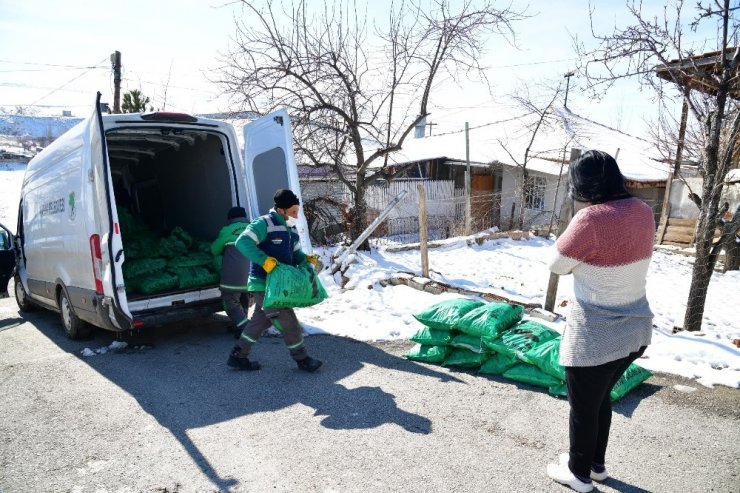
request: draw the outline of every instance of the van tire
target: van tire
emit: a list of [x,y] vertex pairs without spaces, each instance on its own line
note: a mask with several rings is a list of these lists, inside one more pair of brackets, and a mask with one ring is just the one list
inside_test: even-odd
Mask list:
[[59,295],[59,305],[60,315],[63,327],[68,338],[75,340],[85,339],[90,336],[92,327],[79,319],[74,312],[72,305],[64,289],[61,289]]
[[20,312],[30,312],[35,311],[38,307],[31,300],[24,288],[19,276],[16,274],[14,277],[14,290],[16,302],[18,306]]

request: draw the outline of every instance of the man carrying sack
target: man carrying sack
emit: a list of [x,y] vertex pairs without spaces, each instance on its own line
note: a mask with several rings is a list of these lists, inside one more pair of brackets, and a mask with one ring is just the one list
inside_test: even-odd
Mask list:
[[252,262],[247,288],[252,295],[255,305],[252,317],[244,328],[237,344],[232,350],[227,362],[228,366],[241,370],[259,370],[260,364],[255,361],[250,361],[249,356],[252,348],[264,331],[272,325],[281,333],[293,359],[301,370],[309,372],[316,371],[323,363],[309,356],[305,347],[302,329],[292,308],[272,309],[263,309],[266,281],[267,275],[280,263],[295,266],[308,263],[315,267],[318,259],[314,256],[308,256],[301,250],[299,236],[295,228],[299,210],[299,200],[291,190],[279,189],[274,193],[274,206],[267,214],[256,219],[250,223],[236,241],[235,247]]

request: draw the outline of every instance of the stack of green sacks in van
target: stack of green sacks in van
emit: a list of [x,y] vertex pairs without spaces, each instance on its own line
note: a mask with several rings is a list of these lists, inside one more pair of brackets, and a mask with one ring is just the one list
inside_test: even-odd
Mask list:
[[[565,378],[565,369],[559,362],[559,352],[561,337],[559,333],[533,320],[522,320],[523,310],[522,306],[503,303],[486,303],[482,301],[461,298],[438,303],[413,316],[425,326],[410,339],[418,344],[404,356],[412,360],[438,364],[451,367],[474,368],[483,374],[499,375],[511,380],[545,388],[555,395],[566,395]],[[624,373],[611,392],[611,399],[616,401],[649,377],[652,373],[633,363]]]
[[176,227],[166,236],[159,237],[153,232],[138,218],[123,210],[119,210],[119,220],[126,257],[123,267],[123,271],[127,294],[154,294],[176,289],[189,289],[217,284],[219,279],[218,269],[210,252],[210,242],[196,240],[182,228]]

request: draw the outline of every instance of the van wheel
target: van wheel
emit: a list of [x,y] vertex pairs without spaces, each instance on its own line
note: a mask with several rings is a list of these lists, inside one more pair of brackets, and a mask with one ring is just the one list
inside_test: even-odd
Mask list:
[[25,312],[35,311],[37,307],[31,300],[27,294],[18,275],[14,275],[14,279],[15,289],[14,287],[15,298],[20,311]]
[[91,327],[77,317],[64,289],[61,289],[59,296],[59,305],[61,318],[64,329],[68,337],[73,340],[79,340],[88,337],[91,333]]

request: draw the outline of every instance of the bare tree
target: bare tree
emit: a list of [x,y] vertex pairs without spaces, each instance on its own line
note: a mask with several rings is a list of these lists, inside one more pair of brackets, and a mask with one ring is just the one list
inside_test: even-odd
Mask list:
[[[720,204],[725,179],[730,168],[740,132],[740,114],[736,100],[738,93],[738,62],[740,58],[740,49],[737,45],[739,25],[734,13],[739,7],[731,5],[730,0],[699,1],[691,12],[686,12],[683,1],[673,0],[665,5],[661,16],[650,16],[643,12],[643,4],[632,1],[626,7],[635,23],[606,35],[592,33],[598,44],[595,49],[586,49],[583,43],[575,40],[576,48],[583,62],[580,68],[594,89],[607,88],[617,80],[628,77],[638,77],[641,83],[654,89],[659,98],[669,97],[669,91],[683,93],[686,105],[703,127],[703,144],[701,161],[703,176],[701,195],[696,197],[699,210],[696,238],[696,254],[683,329],[694,331],[700,329],[708,287],[717,257],[713,235],[723,216]],[[695,32],[708,23],[716,30],[716,45],[710,47],[717,52],[700,56],[687,40],[686,29]],[[711,103],[707,108],[697,103],[697,95],[702,92],[712,95]],[[656,68],[668,76],[668,87],[656,74]],[[677,171],[680,166],[680,156],[675,156]],[[702,51],[709,50],[708,46],[700,46]]]
[[[556,124],[558,119],[553,110],[553,105],[562,92],[562,84],[558,83],[553,87],[548,87],[544,93],[551,93],[544,102],[541,98],[533,97],[530,93],[529,87],[525,84],[515,93],[510,96],[526,114],[534,116],[534,120],[525,127],[529,133],[528,143],[521,158],[516,158],[509,148],[508,144],[499,139],[499,144],[521,171],[519,210],[516,226],[520,230],[524,223],[524,214],[527,204],[527,198],[533,194],[534,183],[529,177],[528,164],[531,158],[536,156],[533,147],[539,132]],[[515,201],[512,205],[512,211],[509,229],[513,226]]]
[[427,8],[408,0],[392,4],[387,20],[370,30],[366,13],[353,1],[325,2],[319,11],[310,11],[306,0],[300,0],[288,7],[269,1],[244,1],[244,20],[238,21],[234,48],[226,55],[217,81],[233,101],[252,111],[263,113],[280,106],[287,107],[294,122],[295,149],[301,160],[316,166],[330,166],[352,193],[350,237],[356,239],[367,225],[365,193],[367,187],[380,179],[393,179],[387,168],[387,156],[400,149],[413,128],[429,114],[428,105],[441,79],[446,76],[458,81],[464,74],[486,78],[478,61],[490,34],[499,34],[509,41],[514,39],[513,23],[525,16],[507,7],[497,8],[492,0],[430,0]]

